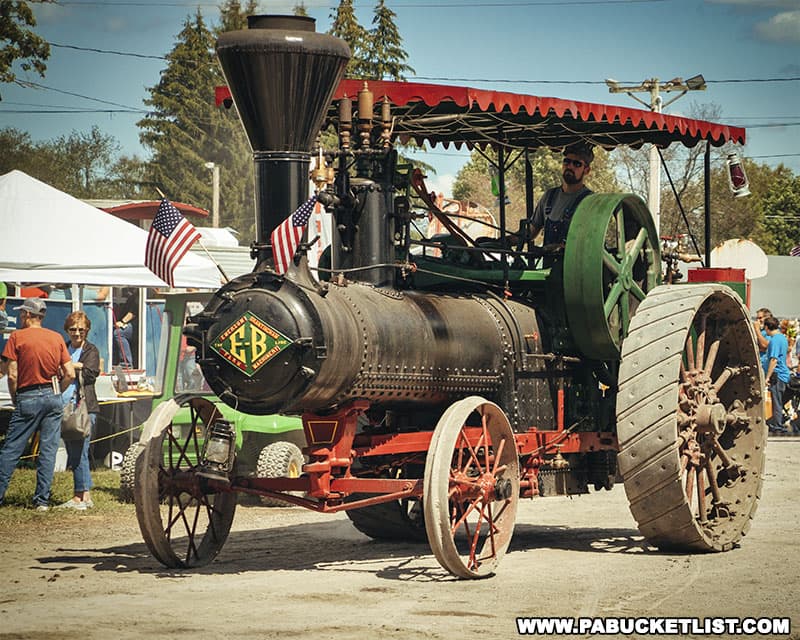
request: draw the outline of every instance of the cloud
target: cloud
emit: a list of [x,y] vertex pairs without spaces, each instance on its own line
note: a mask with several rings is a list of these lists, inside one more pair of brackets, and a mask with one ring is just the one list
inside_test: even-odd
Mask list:
[[775,15],[766,22],[761,22],[755,25],[754,30],[757,36],[769,41],[777,42],[800,43],[800,10],[782,12]]

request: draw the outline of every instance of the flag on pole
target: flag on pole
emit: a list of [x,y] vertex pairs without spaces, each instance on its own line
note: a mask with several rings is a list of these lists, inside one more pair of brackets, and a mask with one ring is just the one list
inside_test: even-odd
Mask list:
[[800,245],[797,245],[790,250],[790,256],[800,257]]
[[182,259],[196,241],[200,239],[200,234],[192,224],[186,220],[177,208],[165,198],[162,199],[150,229],[146,245],[145,263],[147,267],[168,284],[174,287],[174,271]]
[[286,272],[297,249],[317,200],[316,196],[312,196],[276,228],[270,235],[276,273],[282,274]]

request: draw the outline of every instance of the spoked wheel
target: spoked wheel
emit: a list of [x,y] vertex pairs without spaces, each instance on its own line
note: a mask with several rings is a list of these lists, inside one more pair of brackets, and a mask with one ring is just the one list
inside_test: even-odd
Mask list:
[[170,568],[183,568],[203,566],[208,563],[218,554],[229,534],[236,506],[236,492],[224,491],[225,487],[198,475],[198,461],[202,453],[201,437],[206,433],[206,426],[219,416],[214,404],[202,398],[189,399],[191,420],[189,425],[175,425],[170,421],[163,425],[153,425],[153,432],[136,464],[135,497],[137,518],[144,540],[152,553],[161,563]]
[[457,402],[449,407],[437,424],[426,459],[423,489],[423,501],[425,525],[430,546],[438,562],[453,575],[464,578],[481,578],[491,575],[505,552],[512,537],[519,497],[519,465],[516,444],[508,419],[498,406],[474,395]]
[[649,291],[659,284],[660,278],[660,244],[651,215],[645,204],[639,197],[629,194],[595,194],[585,197],[573,215],[564,255],[564,296],[570,331],[580,351],[589,358],[604,361],[618,359],[623,340],[628,333],[631,319]]
[[767,431],[764,420],[763,381],[755,336],[746,310],[731,290],[716,284],[661,286],[649,294],[633,320],[630,334],[624,344],[617,401],[617,424],[620,447],[618,460],[630,506],[642,534],[654,545],[664,549],[722,551],[730,549],[748,531],[761,491]]

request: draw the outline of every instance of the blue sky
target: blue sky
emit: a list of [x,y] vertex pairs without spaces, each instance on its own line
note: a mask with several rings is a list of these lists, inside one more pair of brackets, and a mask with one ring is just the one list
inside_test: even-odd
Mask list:
[[[397,15],[397,23],[411,64],[420,80],[637,107],[626,94],[610,94],[603,80],[609,77],[632,85],[654,77],[664,80],[703,73],[709,89],[688,94],[666,109],[666,113],[684,114],[694,102],[715,104],[723,110],[720,121],[748,128],[744,155],[774,166],[781,162],[800,173],[800,82],[740,82],[800,77],[800,0],[431,0],[386,0]],[[11,126],[28,132],[36,141],[97,127],[117,138],[125,154],[147,155],[139,143],[136,122],[143,113],[32,113],[46,110],[143,108],[148,88],[157,84],[164,60],[85,52],[63,47],[53,47],[46,77],[21,73],[19,77],[52,89],[0,85],[0,127]],[[164,56],[172,47],[185,18],[200,8],[209,23],[218,21],[217,3],[159,0],[60,0],[59,5],[36,5],[37,31],[54,44]],[[439,166],[438,184],[445,185],[463,161],[438,153],[426,155],[426,161]],[[334,1],[305,0],[309,14],[317,19],[317,31],[327,31]],[[355,7],[362,26],[371,27],[373,0],[356,0]],[[293,2],[261,2],[262,13],[281,13],[290,11]]]

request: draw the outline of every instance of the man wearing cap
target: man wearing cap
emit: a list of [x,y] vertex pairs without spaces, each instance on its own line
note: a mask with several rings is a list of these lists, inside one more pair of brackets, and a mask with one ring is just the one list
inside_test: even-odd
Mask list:
[[56,455],[60,439],[62,409],[61,394],[75,379],[75,369],[63,338],[59,333],[42,327],[42,320],[46,312],[46,305],[43,299],[29,298],[20,306],[13,308],[19,312],[19,329],[11,334],[2,353],[0,368],[8,377],[8,388],[14,408],[0,456],[0,504],[2,504],[9,482],[29,439],[35,432],[39,431],[39,453],[37,461],[37,480],[33,501],[36,511],[46,511],[49,507],[50,491],[54,472]]
[[584,179],[590,172],[590,166],[594,156],[591,146],[583,143],[577,143],[565,149],[562,164],[562,185],[546,191],[536,206],[530,225],[530,238],[534,239],[543,228],[544,230],[543,247],[555,248],[559,247],[563,248],[572,216],[583,198],[593,192],[584,185]]

